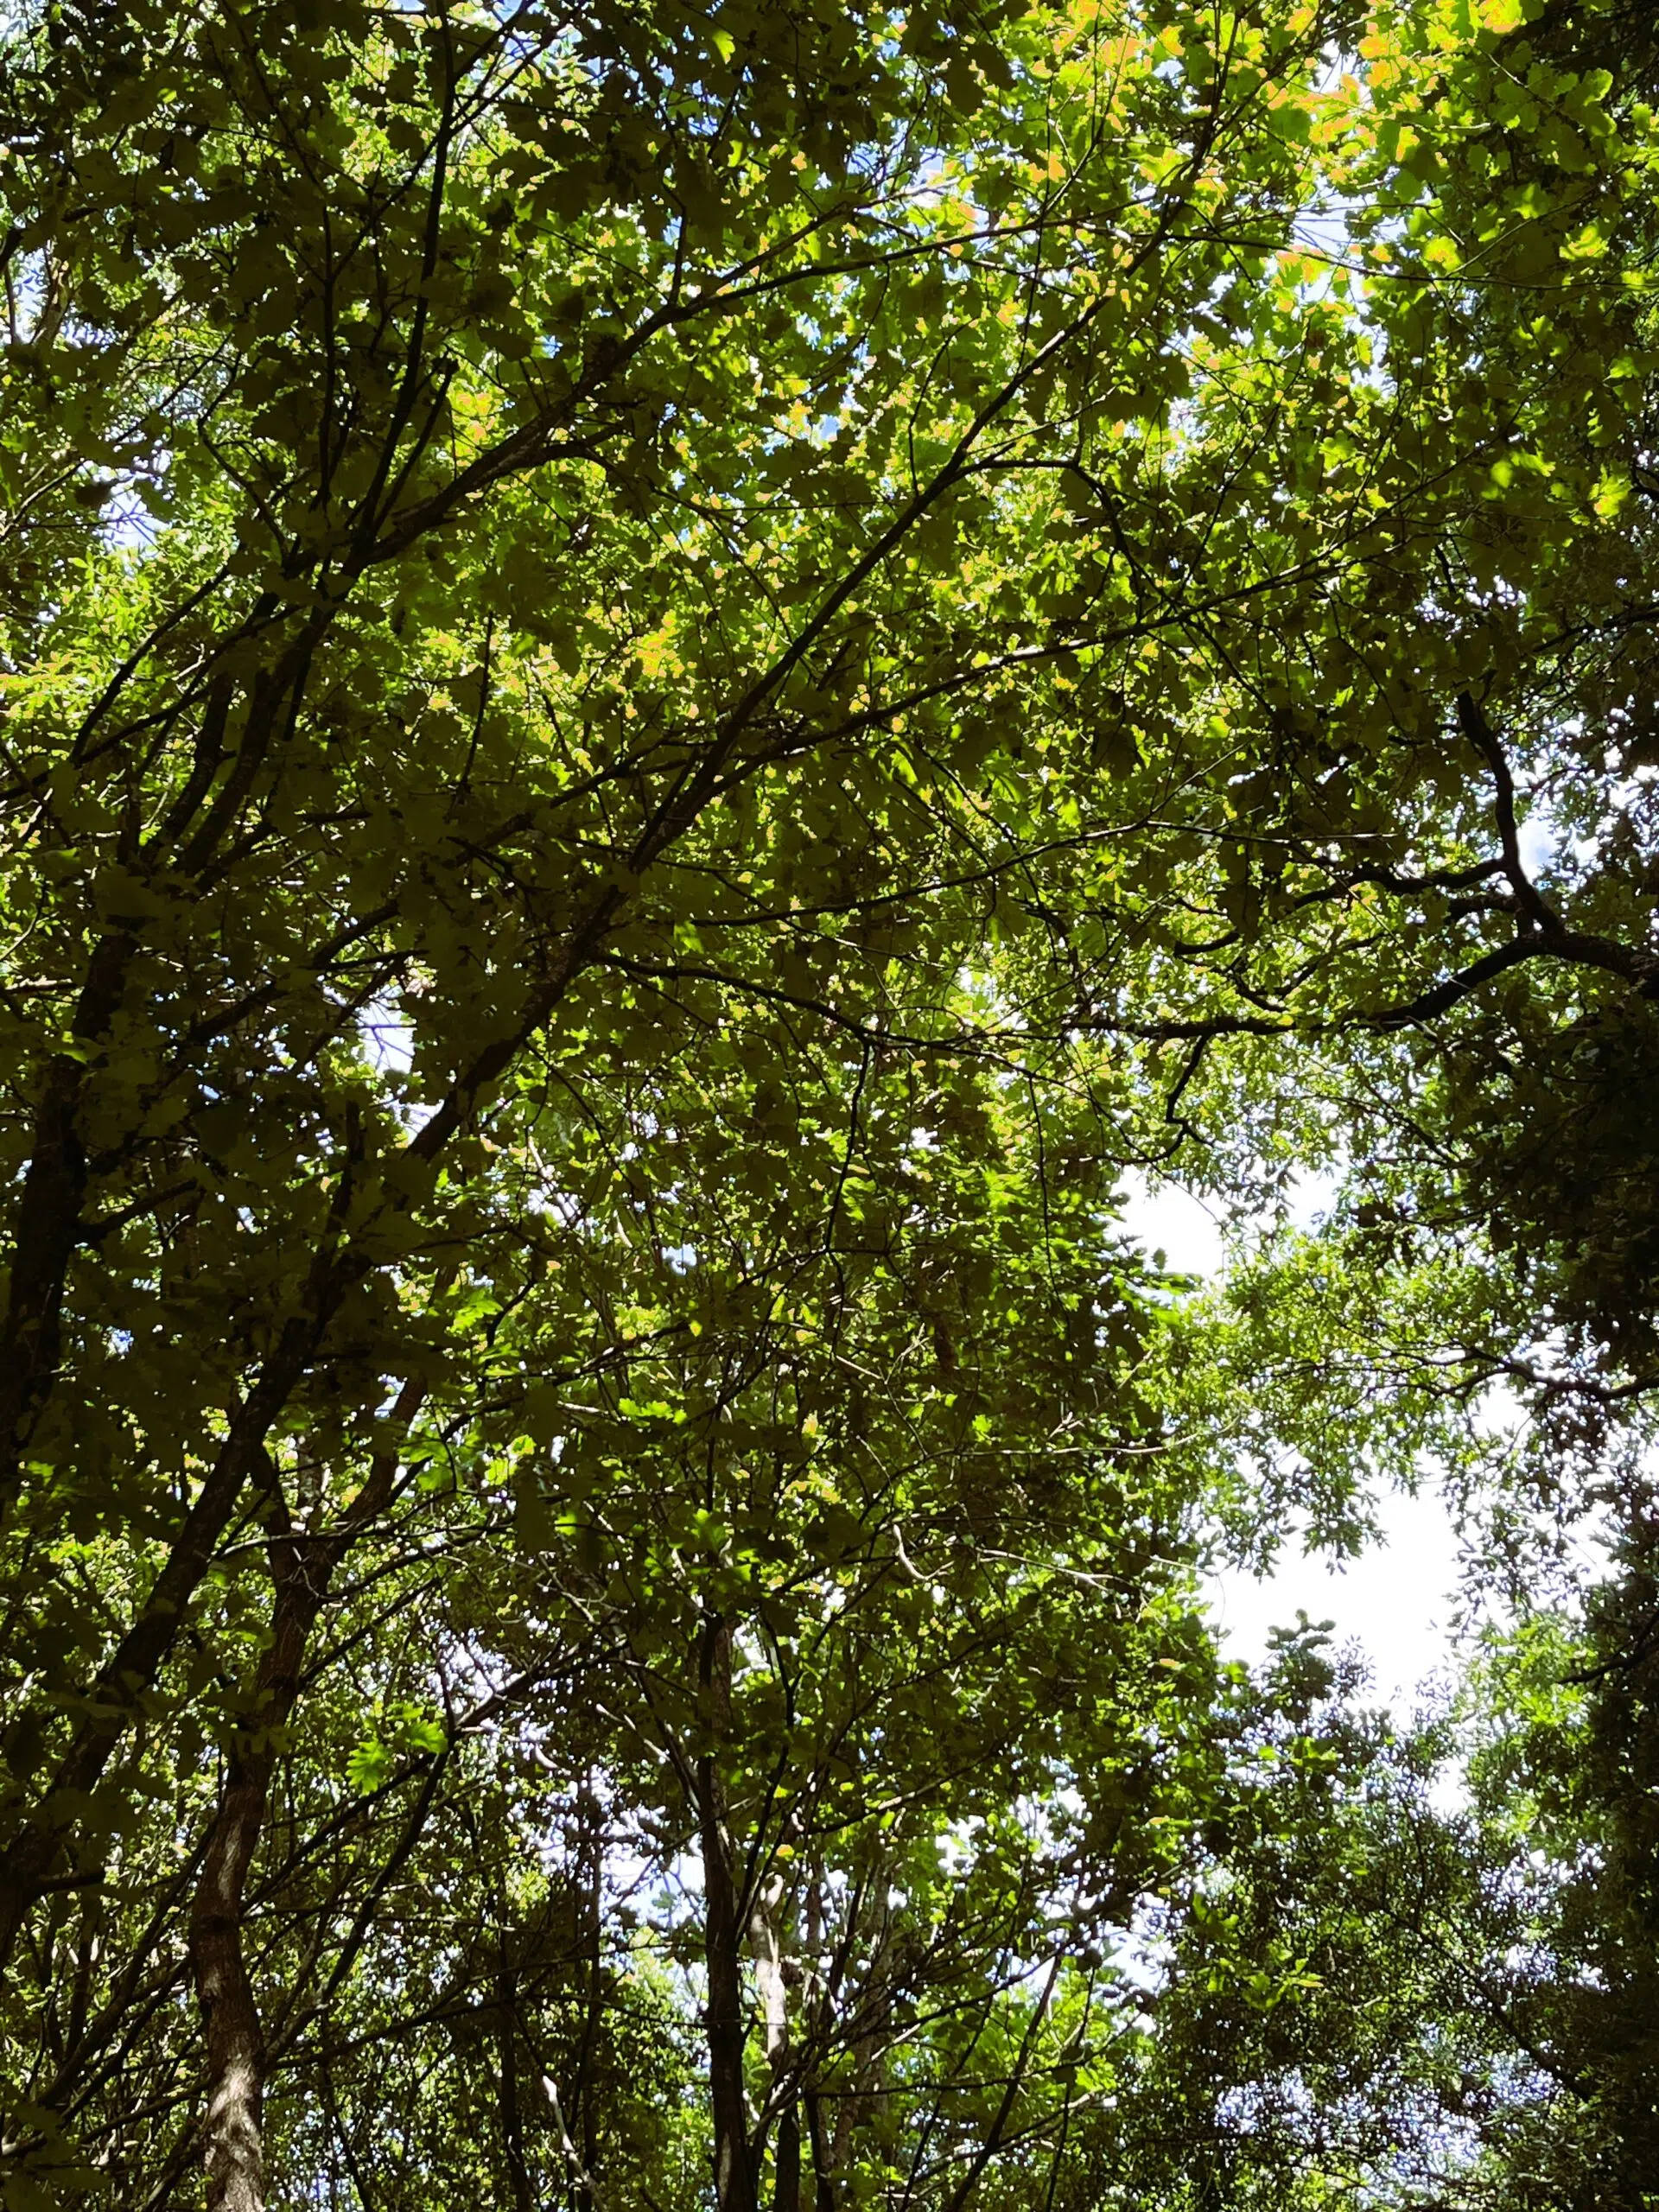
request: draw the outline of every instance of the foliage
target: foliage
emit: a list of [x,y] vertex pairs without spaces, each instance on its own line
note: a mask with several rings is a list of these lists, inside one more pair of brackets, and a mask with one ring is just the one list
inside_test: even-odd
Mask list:
[[[1337,1706],[1307,1634],[1253,1688],[1218,1662],[1197,1586],[1217,1524],[1262,1558],[1292,1509],[1344,1545],[1363,1535],[1366,1482],[1439,1457],[1500,1541],[1533,1502],[1472,1421],[1498,1377],[1546,1414],[1529,1481],[1623,1510],[1650,1362],[1653,1228],[1639,1086],[1653,1058],[1648,782],[1650,35],[1598,4],[986,6],[585,5],[52,0],[7,25],[5,545],[0,562],[8,1273],[0,1363],[8,2203],[169,2204],[205,2161],[211,2202],[719,2204],[1249,2202],[1312,2107],[1348,2146],[1305,2201],[1418,2186],[1376,2144],[1463,2096],[1512,2182],[1529,2121],[1513,2006],[1452,2023],[1456,1977],[1405,1958],[1391,1928],[1432,1910],[1492,1977],[1522,1913],[1501,1818],[1446,1825],[1421,1792],[1429,1753]],[[1236,1202],[1333,1155],[1353,1168],[1331,1231],[1195,1301],[1114,1229],[1123,1167],[1172,1161]],[[1648,1882],[1624,1773],[1641,1660],[1598,1674],[1600,1720],[1526,1741],[1563,1765],[1559,1942],[1613,1971],[1572,1851],[1611,1821],[1633,1957]],[[1548,2032],[1598,2083],[1586,2173],[1639,2154],[1648,2060],[1554,1984]]]

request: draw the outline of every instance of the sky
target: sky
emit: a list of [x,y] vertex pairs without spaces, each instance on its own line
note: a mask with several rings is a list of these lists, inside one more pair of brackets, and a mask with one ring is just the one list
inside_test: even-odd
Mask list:
[[[1420,1688],[1449,1663],[1452,1648],[1448,1625],[1458,1576],[1458,1538],[1439,1496],[1427,1493],[1414,1498],[1391,1493],[1379,1502],[1382,1540],[1357,1559],[1335,1564],[1303,1554],[1294,1540],[1284,1546],[1273,1573],[1262,1580],[1235,1569],[1211,1576],[1209,1593],[1229,1655],[1252,1663],[1265,1656],[1270,1628],[1294,1624],[1300,1608],[1313,1620],[1332,1619],[1338,1643],[1359,1643],[1371,1663],[1376,1699],[1408,1713]],[[1122,1225],[1150,1249],[1162,1248],[1170,1268],[1201,1276],[1214,1274],[1225,1263],[1225,1250],[1217,1223],[1197,1198],[1171,1185],[1151,1186],[1141,1180],[1132,1185]],[[1322,1194],[1310,1192],[1300,1211],[1310,1219]]]

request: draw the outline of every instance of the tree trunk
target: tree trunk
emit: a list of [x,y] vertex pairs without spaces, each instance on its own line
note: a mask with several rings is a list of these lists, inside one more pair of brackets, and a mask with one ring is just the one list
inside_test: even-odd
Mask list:
[[[759,2212],[751,2158],[744,2080],[745,2037],[741,1972],[742,1926],[733,1878],[732,1855],[722,1786],[716,1760],[706,1752],[696,1763],[698,1812],[705,1895],[705,1955],[708,1979],[707,2029],[711,2107],[715,2136],[714,2164],[717,2212]],[[699,1686],[704,1726],[721,1735],[730,1724],[731,1630],[728,1623],[710,1615],[700,1638]]]
[[801,2175],[801,2137],[798,2103],[792,2096],[779,2117],[774,2161],[774,2212],[799,2212]]
[[276,1733],[291,1713],[308,1636],[322,1603],[334,1564],[334,1549],[285,1534],[273,1546],[280,1561],[271,1618],[272,1635],[260,1666],[251,1726],[241,1738],[230,1763],[193,1908],[190,1943],[193,1970],[203,2021],[208,2066],[206,2164],[208,2178],[208,2212],[264,2212],[263,2103],[265,2079],[265,2042],[244,1951],[245,1884],[261,1834],[276,1758]]
[[[0,1325],[0,1515],[8,1514],[17,1496],[32,1421],[55,1380],[60,1347],[60,1312],[65,1284],[79,1236],[87,1169],[78,1121],[88,1071],[79,1054],[59,1053],[50,1061],[36,1112],[17,1213],[6,1309]],[[70,1027],[78,1039],[102,1041],[123,999],[135,949],[133,935],[118,928],[102,938],[92,955]]]
[[[749,1916],[750,1943],[755,1967],[765,2050],[775,2099],[790,2072],[787,1982],[785,1971],[782,1916],[786,1886],[776,1872],[757,1893]],[[779,2116],[774,2157],[773,2212],[798,2212],[801,2151],[798,2106],[791,2085]]]
[[[205,2161],[208,2179],[208,2212],[264,2212],[263,2112],[266,2050],[257,2001],[246,1966],[244,1936],[246,1882],[264,1824],[280,1736],[296,1703],[308,1642],[338,1566],[359,1529],[384,1509],[394,1484],[398,1456],[385,1452],[375,1458],[347,1521],[326,1533],[306,1535],[292,1531],[278,1485],[271,1549],[276,1575],[270,1640],[259,1666],[251,1722],[231,1758],[193,1907],[189,1949],[207,2046],[208,2079]],[[411,1379],[402,1390],[391,1418],[405,1431],[423,1403],[425,1385]]]
[[496,1991],[499,2025],[499,2102],[503,2152],[512,2190],[514,2212],[534,2212],[534,2191],[524,2150],[515,2035],[516,1981],[509,1968],[504,1954]]
[[599,2160],[599,2101],[596,2070],[600,2034],[603,2023],[604,1983],[602,1970],[604,1840],[594,1775],[590,1769],[580,1802],[582,1826],[577,1863],[582,1948],[587,1988],[575,2101],[585,2185],[591,2198]]
[[836,2197],[830,2145],[823,2122],[821,2100],[815,2089],[809,2087],[804,2095],[811,2154],[815,2212],[836,2212]]
[[[811,2161],[814,2212],[836,2212],[830,2146],[817,2083],[809,2072],[800,2084],[800,2107],[804,2109]],[[820,1957],[824,1932],[822,1885],[816,1876],[807,1885],[805,1896],[805,1946],[808,1958],[815,1961]],[[808,2041],[816,2041],[824,2035],[836,1974],[833,1967],[827,1984],[819,1977],[816,1967],[811,1971],[811,1980],[816,1986],[816,2023],[808,2023]]]
[[206,2034],[209,2085],[206,2123],[208,2212],[264,2212],[263,2113],[265,2062],[264,2037],[243,1948],[243,1918],[246,1877],[260,1831],[268,1790],[270,1762],[269,1755],[232,1762],[191,1918],[192,1962]]

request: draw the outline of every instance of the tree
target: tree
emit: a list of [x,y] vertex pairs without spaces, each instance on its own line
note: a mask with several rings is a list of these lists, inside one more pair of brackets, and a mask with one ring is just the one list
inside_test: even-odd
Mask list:
[[[1236,1351],[1293,1487],[1332,1526],[1378,1465],[1420,1479],[1425,1444],[1455,1473],[1482,1595],[1522,1600],[1521,1662],[1484,1676],[1481,1724],[1503,1748],[1473,1766],[1484,1826],[1418,1821],[1418,1844],[1453,1873],[1439,1905],[1456,1927],[1468,1999],[1430,1998],[1416,2034],[1395,2014],[1394,2058],[1433,2073],[1481,2004],[1502,2015],[1478,2162],[1421,2184],[1433,2200],[1643,2203],[1650,2177],[1654,2057],[1643,2030],[1648,1852],[1640,1807],[1650,1728],[1645,1674],[1653,1366],[1651,801],[1651,194],[1654,45],[1646,17],[1611,7],[1499,10],[1459,27],[1442,10],[1402,10],[1378,24],[1366,85],[1388,116],[1350,174],[1366,257],[1382,271],[1363,334],[1377,342],[1364,409],[1389,410],[1389,439],[1338,432],[1324,448],[1338,486],[1351,469],[1394,529],[1402,475],[1433,460],[1433,481],[1384,570],[1357,558],[1334,620],[1310,620],[1308,652],[1283,654],[1271,620],[1234,654],[1246,668],[1230,786],[1191,788],[1178,894],[1122,893],[1094,1006],[1102,1028],[1161,1043],[1173,1067],[1163,1092],[1192,1174],[1237,1198],[1312,1159],[1340,1167],[1344,1187],[1325,1237],[1238,1287]],[[1600,1523],[1616,1565],[1604,1582],[1581,1567],[1558,1605],[1530,1598],[1562,1530]],[[1313,505],[1287,465],[1265,472],[1253,512],[1293,550]],[[1410,1958],[1366,1934],[1344,1965],[1388,1998],[1412,1983]],[[1158,946],[1165,1004],[1116,953],[1126,936]],[[1469,2083],[1432,2092],[1426,2128],[1463,2126]],[[1521,1410],[1508,1436],[1481,1433],[1498,1390]],[[1505,1896],[1521,1968],[1487,1908]],[[1357,2110],[1387,2110],[1386,2085],[1370,2075]],[[1342,2129],[1338,2092],[1318,2120]]]
[[[1582,1606],[1542,1605],[1488,1641],[1457,1697],[1403,1727],[1364,1706],[1364,1669],[1304,1619],[1256,1681],[1236,1686],[1230,1735],[1233,1792],[1211,1815],[1205,1853],[1166,1910],[1166,1967],[1151,2004],[1147,2050],[1116,2111],[1084,2135],[1096,2176],[1132,2171],[1139,2201],[1160,2206],[1319,2206],[1361,2200],[1407,2208],[1649,2208],[1654,2200],[1651,1730],[1643,1647],[1629,1637],[1642,1571],[1633,1566]],[[1611,1699],[1602,1687],[1613,1673],[1636,1677]],[[1114,2201],[1100,2178],[1090,2202]]]
[[[15,2202],[75,2189],[161,2206],[205,2156],[212,2202],[247,2212],[276,2193],[680,2200],[854,2202],[884,2188],[940,2206],[1090,2187],[1081,2146],[1149,2049],[1103,1951],[1179,1891],[1202,1950],[1201,1872],[1233,1724],[1191,1595],[1205,1497],[1252,1512],[1230,1452],[1323,1434],[1396,1455],[1497,1373],[1580,1410],[1638,1399],[1646,1230],[1600,1165],[1629,1142],[1628,1072],[1647,1066],[1642,836],[1541,873],[1520,842],[1528,800],[1570,830],[1607,799],[1600,747],[1627,732],[1644,622],[1646,41],[1603,11],[1300,7],[886,10],[232,4],[173,10],[30,13],[8,33],[5,757],[9,1252],[0,1400],[7,1635],[5,1885]],[[1110,1232],[1119,1166],[1172,1150],[1232,1191],[1379,1127],[1393,1135],[1316,1265],[1270,1280],[1223,1347]],[[1330,1310],[1379,1317],[1339,1389],[1319,1357],[1237,1387],[1243,1349],[1308,1343]],[[1590,1157],[1577,1181],[1510,1141],[1544,1095]],[[1456,1371],[1369,1386],[1414,1312]],[[1583,1251],[1585,1221],[1622,1271],[1615,1359]],[[1471,1226],[1515,1255],[1482,1287],[1455,1248]],[[1570,1388],[1537,1357],[1541,1294],[1574,1363]],[[435,2083],[396,2158],[384,2114]],[[1355,1469],[1332,1465],[1325,1497],[1351,1528]],[[1456,1205],[1423,1205],[1447,1156]]]
[[[311,1943],[361,1952],[472,1730],[529,1684],[434,1718],[422,1516],[453,1495],[448,1546],[490,1541],[495,1480],[470,1440],[547,1436],[539,1392],[624,1371],[649,1335],[623,1214],[600,1236],[578,1216],[601,1110],[624,1096],[650,1140],[751,1114],[746,1176],[798,1205],[798,1144],[834,1268],[839,1222],[879,1223],[885,1198],[861,1189],[870,1117],[901,1065],[956,1066],[963,1113],[1066,1077],[1096,1111],[1102,1084],[1033,1027],[1013,938],[1043,905],[1050,855],[1097,840],[1117,810],[1093,760],[1024,733],[1049,694],[1099,701],[1135,653],[1151,689],[1164,645],[1234,581],[1147,590],[1220,466],[1173,435],[1177,403],[1236,359],[1237,318],[1213,296],[1285,232],[1305,194],[1307,101],[1330,25],[1316,10],[1245,23],[885,14],[215,7],[185,16],[143,6],[29,17],[7,48],[11,543],[7,575],[9,903],[28,955],[8,997],[12,1257],[0,1382],[13,1678],[5,1950],[21,1961],[22,2153],[71,2175],[87,2094],[169,2119],[194,2075],[172,2005],[181,1916],[205,2031],[206,2150],[214,2202],[260,2202],[269,2032],[245,1937],[251,1897],[308,1895],[332,1839],[359,1834],[334,1768],[308,1836],[294,1763],[337,1739],[350,1656],[382,1717],[352,1770],[413,1803],[366,1883],[355,1842],[310,1904]],[[561,1314],[545,1287],[573,1242],[598,1277],[573,1356],[530,1370],[507,1314]],[[192,2123],[160,2158],[163,2196],[197,2141]],[[1193,367],[1181,346],[1202,315],[1219,350]],[[95,2152],[133,2187],[113,2136]]]

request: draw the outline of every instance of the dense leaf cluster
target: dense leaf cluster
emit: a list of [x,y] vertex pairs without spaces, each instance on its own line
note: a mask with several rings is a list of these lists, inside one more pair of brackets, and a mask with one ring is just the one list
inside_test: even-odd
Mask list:
[[[210,2205],[906,2207],[1652,2204],[1653,1522],[1642,1460],[1656,1323],[1653,574],[1653,40],[1644,16],[1593,0],[886,6],[457,0],[52,0],[9,14],[0,57],[6,410],[0,429],[0,1135],[7,1213],[0,1392],[5,2202],[170,2207],[205,2165]],[[1434,1475],[1460,1499],[1479,1590],[1514,1599],[1560,1530],[1597,1512],[1621,1549],[1599,1591],[1521,1606],[1450,1713],[1398,1735],[1305,1624],[1255,1679],[1221,1658],[1200,1595],[1217,1546],[1265,1560],[1294,1519],[1351,1549],[1378,1481]],[[1120,1232],[1125,1172],[1177,1173],[1256,1218],[1309,1166],[1343,1184],[1319,1236],[1268,1238],[1205,1299]]]

